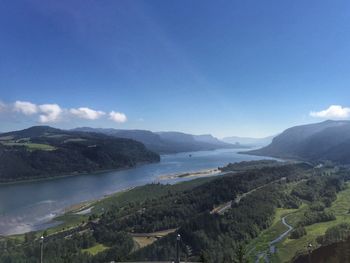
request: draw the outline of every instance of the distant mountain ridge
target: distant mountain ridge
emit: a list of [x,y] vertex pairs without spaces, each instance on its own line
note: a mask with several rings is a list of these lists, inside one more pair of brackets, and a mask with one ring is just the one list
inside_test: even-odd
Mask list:
[[123,138],[127,138],[135,140],[141,142],[149,149],[155,152],[160,153],[172,153],[192,151],[208,150],[212,150],[222,148],[241,148],[240,146],[234,145],[227,143],[223,142],[216,138],[211,135],[195,135],[178,132],[153,132],[146,130],[130,130],[110,129],[98,128],[83,127],[74,129],[72,131],[95,132],[105,134],[116,137]]
[[30,128],[18,131],[4,133],[0,135],[0,182],[4,182],[37,178],[43,178],[69,174],[86,173],[100,170],[113,169],[132,167],[139,163],[155,162],[160,161],[160,156],[149,150],[141,143],[131,139],[117,138],[102,134],[96,133],[76,132],[57,129],[47,126],[35,126]]
[[293,127],[286,130],[281,134],[275,137],[270,145],[254,151],[249,151],[250,154],[265,155],[276,157],[298,159],[310,161],[324,161],[329,160],[341,164],[350,164],[350,121],[332,121],[328,120],[320,123],[304,125]]
[[265,146],[271,143],[273,138],[276,136],[270,136],[262,138],[241,137],[238,136],[232,136],[228,137],[225,137],[221,140],[227,143],[245,145],[243,146],[260,147]]

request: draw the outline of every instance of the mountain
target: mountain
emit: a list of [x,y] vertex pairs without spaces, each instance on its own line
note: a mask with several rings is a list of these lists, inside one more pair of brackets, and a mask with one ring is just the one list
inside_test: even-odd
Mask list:
[[275,136],[271,136],[262,138],[255,138],[245,137],[232,136],[228,137],[225,137],[221,140],[227,143],[245,145],[243,146],[258,147],[262,147],[270,144]]
[[142,143],[129,139],[117,138],[102,134],[59,130],[48,126],[36,126],[23,130],[4,133],[0,135],[0,182],[23,180],[42,177],[51,177],[68,174],[85,173],[101,170],[132,167],[139,163],[152,162],[156,162],[160,160],[159,155],[147,149]]
[[193,136],[196,141],[208,143],[217,144],[223,144],[223,141],[222,141],[215,137],[209,134],[205,134],[203,135],[193,135]]
[[293,127],[286,130],[281,134],[275,137],[270,145],[260,149],[247,152],[251,154],[264,155],[285,158],[290,158],[311,161],[323,161],[327,160],[342,164],[350,164],[350,121],[332,121],[328,120],[320,123],[304,125]]
[[84,127],[73,129],[73,131],[78,131],[98,133],[106,134],[112,136],[122,138],[127,138],[135,140],[141,142],[149,149],[155,152],[160,153],[172,153],[192,151],[208,150],[212,150],[222,148],[233,148],[237,147],[237,146],[223,142],[214,137],[210,135],[195,135],[187,134],[179,132],[153,132],[145,130],[130,130],[110,129],[96,128]]

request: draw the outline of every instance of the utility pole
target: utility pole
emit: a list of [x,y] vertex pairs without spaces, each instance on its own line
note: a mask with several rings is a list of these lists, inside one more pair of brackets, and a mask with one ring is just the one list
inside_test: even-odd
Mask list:
[[175,263],[180,263],[179,250],[179,245],[181,237],[180,234],[178,234],[176,240],[176,258]]
[[43,254],[44,240],[44,236],[41,236],[40,241],[41,239],[41,250],[40,259],[40,263],[43,263]]
[[308,259],[309,263],[311,263],[311,257],[312,245],[310,242],[307,247],[308,249]]

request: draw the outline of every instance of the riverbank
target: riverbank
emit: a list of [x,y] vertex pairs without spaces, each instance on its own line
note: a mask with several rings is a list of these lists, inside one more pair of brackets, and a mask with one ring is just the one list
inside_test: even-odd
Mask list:
[[[91,214],[100,212],[105,210],[106,206],[101,204],[108,202],[108,199],[112,199],[118,196],[123,193],[128,192],[136,188],[137,187],[130,187],[108,194],[104,195],[103,197],[74,204],[68,207],[60,209],[63,211],[59,214],[50,221],[55,224],[54,228],[61,228],[63,229],[71,227],[73,222],[73,224],[87,220],[87,216],[90,216]],[[177,182],[176,179],[183,178],[190,178],[192,179],[209,177],[221,175],[223,172],[217,168],[211,168],[213,169],[208,169],[185,173],[172,174],[168,175],[158,176],[159,182],[164,181],[174,180],[178,184],[183,182]],[[78,217],[73,220],[72,221],[72,216]],[[140,187],[144,187],[147,185],[139,186]],[[41,224],[45,225],[49,222]],[[78,218],[79,215],[82,218]]]
[[191,172],[183,173],[178,173],[174,174],[166,175],[159,176],[159,180],[165,180],[181,178],[196,178],[201,177],[214,176],[218,175],[222,173],[222,171],[217,168],[211,168],[213,169],[209,169]]
[[[62,207],[60,213],[59,213],[49,221],[35,225],[36,230],[34,230],[38,236],[42,235],[45,231],[51,235],[74,228],[88,221],[91,215],[99,215],[116,204],[123,204],[132,201],[137,201],[146,197],[144,196],[152,196],[154,199],[167,193],[169,187],[175,188],[179,190],[184,188],[184,187],[189,189],[203,182],[210,181],[218,173],[214,173],[215,169],[209,169],[205,172],[201,171],[191,173],[191,180],[187,181],[176,181],[176,177],[174,177],[175,184],[147,184],[133,187],[129,187],[103,196],[103,197],[92,200],[85,201],[74,204],[67,207]],[[15,233],[17,234],[2,235],[5,237],[11,237],[23,239],[25,233]],[[208,176],[208,174],[212,175],[214,176]]]
[[[80,227],[90,220],[97,220],[106,211],[113,208],[126,206],[131,202],[142,202],[149,198],[160,198],[168,194],[169,191],[180,192],[192,189],[199,185],[214,179],[216,177],[204,177],[200,178],[196,178],[192,180],[179,182],[174,184],[148,184],[140,186],[128,188],[118,192],[104,196],[104,197],[97,200],[89,201],[73,205],[66,209],[64,213],[54,218],[51,222],[57,223],[51,227],[35,231],[35,236],[40,237],[45,232],[49,235],[54,235]],[[19,239],[23,240],[25,234],[19,234],[15,235],[6,235],[6,237]]]
[[111,172],[115,172],[127,170],[139,167],[145,165],[155,163],[160,163],[158,162],[140,162],[133,166],[123,167],[111,169],[102,169],[89,172],[90,171],[80,172],[75,172],[61,175],[57,175],[45,177],[40,177],[28,179],[21,180],[17,180],[5,182],[0,182],[0,186],[31,183],[47,181],[58,179],[68,178],[70,177],[86,175],[96,175]]

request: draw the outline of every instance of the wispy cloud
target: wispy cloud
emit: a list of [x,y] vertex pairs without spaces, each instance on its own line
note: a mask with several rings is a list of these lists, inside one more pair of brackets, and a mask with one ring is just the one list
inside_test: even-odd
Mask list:
[[80,118],[91,120],[95,120],[98,119],[106,114],[105,112],[91,109],[87,107],[81,107],[77,109],[75,108],[70,109],[70,113]]
[[30,102],[24,101],[16,101],[14,104],[14,111],[20,112],[26,115],[32,115],[38,113],[38,107],[37,105]]
[[115,122],[122,123],[126,122],[127,120],[127,118],[125,114],[123,113],[112,111],[109,114],[109,118]]
[[72,109],[63,108],[59,105],[54,103],[50,104],[42,104],[38,105],[34,103],[27,101],[22,101],[18,100],[13,103],[7,104],[0,102],[0,113],[3,113],[8,110],[14,112],[22,114],[26,116],[37,116],[39,122],[44,123],[54,123],[59,121],[67,117],[72,117],[84,119],[93,121],[101,118],[105,116],[109,119],[115,122],[119,123],[123,123],[127,121],[127,117],[124,113],[113,111],[108,114],[104,111],[92,109],[88,107],[70,108]]
[[314,111],[310,112],[310,116],[319,118],[338,119],[346,119],[350,117],[350,108],[348,107],[344,107],[340,105],[332,105],[327,108],[327,109],[319,111]]

